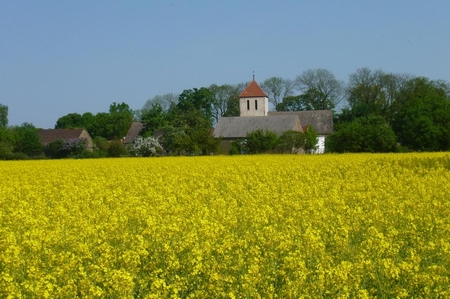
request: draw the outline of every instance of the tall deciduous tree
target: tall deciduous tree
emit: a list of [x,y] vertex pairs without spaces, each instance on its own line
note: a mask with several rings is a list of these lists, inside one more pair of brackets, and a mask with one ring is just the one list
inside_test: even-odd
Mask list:
[[347,89],[349,107],[357,113],[353,114],[366,116],[372,114],[381,115],[390,123],[392,122],[392,118],[397,108],[396,103],[396,99],[402,91],[407,81],[411,79],[411,76],[404,74],[398,74],[386,73],[380,70],[373,71],[368,68],[361,68],[349,76],[349,81]]
[[81,128],[83,127],[82,116],[78,113],[70,113],[66,115],[61,117],[60,117],[57,121],[55,125],[55,129],[72,128]]
[[173,93],[168,93],[161,95],[157,95],[150,99],[146,101],[142,108],[135,111],[135,115],[137,119],[143,118],[142,117],[142,115],[146,113],[148,110],[152,110],[155,106],[160,106],[162,111],[167,112],[170,108],[178,103],[178,95]]
[[119,104],[114,102],[110,106],[109,110],[109,114],[110,120],[108,126],[110,130],[110,135],[108,139],[120,139],[126,136],[127,133],[130,126],[133,121],[133,112],[130,108],[129,105],[123,102]]
[[167,117],[168,126],[164,129],[163,145],[165,149],[178,154],[210,154],[212,145],[216,143],[211,133],[212,125],[213,121],[212,106],[214,99],[213,95],[209,89],[203,87],[199,89],[195,88],[188,90],[184,90],[180,95],[177,105],[169,109]]
[[296,78],[295,82],[298,89],[302,92],[307,95],[311,105],[316,110],[324,110],[333,109],[342,101],[344,94],[344,82],[337,80],[333,73],[325,69],[308,69]]
[[261,85],[262,89],[268,94],[269,100],[275,107],[281,102],[283,98],[293,95],[294,87],[294,82],[289,79],[284,79],[280,77],[272,77],[263,81]]
[[212,106],[212,111],[214,119],[214,122],[217,122],[220,117],[225,116],[239,116],[239,98],[240,90],[238,85],[228,85],[230,84],[220,85],[212,84],[208,89],[212,94],[214,99]]
[[397,100],[397,110],[393,122],[393,128],[396,133],[401,144],[414,150],[427,151],[450,150],[450,98],[447,93],[448,85],[446,86],[441,82],[437,82],[431,81],[426,78],[419,77],[408,81],[403,91]]
[[156,103],[152,103],[152,106],[144,111],[140,117],[140,121],[145,125],[141,133],[144,136],[149,136],[154,133],[154,131],[167,125],[168,123],[167,116],[168,112],[163,109],[160,104]]

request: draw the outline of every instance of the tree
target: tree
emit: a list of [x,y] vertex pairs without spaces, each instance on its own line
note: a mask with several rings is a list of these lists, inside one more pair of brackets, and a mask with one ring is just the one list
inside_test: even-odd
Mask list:
[[141,136],[150,136],[155,130],[163,127],[168,124],[168,112],[163,110],[160,104],[156,103],[153,103],[151,108],[146,110],[142,113],[140,121],[144,124],[144,128],[141,132]]
[[304,137],[304,142],[302,146],[303,149],[305,153],[314,153],[317,149],[317,143],[318,139],[317,132],[313,129],[311,125],[310,126],[309,125],[304,133],[305,139]]
[[246,145],[249,153],[255,154],[269,152],[267,151],[272,151],[276,148],[278,141],[278,137],[276,133],[272,131],[267,130],[263,131],[262,129],[258,129],[247,134],[246,139]]
[[405,74],[405,75],[386,73],[380,70],[373,71],[367,68],[361,68],[349,76],[349,81],[347,90],[348,98],[348,102],[352,110],[357,110],[352,114],[363,116],[367,116],[371,114],[382,115],[391,125],[393,116],[396,112],[396,99],[400,94],[404,86],[411,76]]
[[39,155],[43,153],[43,148],[38,135],[38,130],[30,123],[25,123],[20,126],[13,127],[12,131],[14,138],[13,151],[16,153],[24,153],[30,157],[34,157]]
[[113,135],[112,131],[109,125],[111,119],[109,113],[103,112],[98,112],[94,117],[94,123],[91,129],[89,132],[93,138],[100,137],[102,137],[108,140],[111,140],[111,136]]
[[312,90],[308,90],[307,92],[301,95],[293,96],[289,96],[283,99],[281,103],[280,103],[275,107],[276,111],[293,111],[316,110],[320,110],[321,107],[315,106],[316,104],[314,96],[316,94]]
[[58,119],[55,125],[55,129],[72,128],[84,128],[83,124],[82,117],[79,113],[70,113]]
[[214,102],[214,97],[210,90],[204,87],[199,89],[195,88],[183,91],[179,97],[178,103],[176,107],[181,114],[191,112],[192,110],[196,110],[200,112],[203,117],[208,121],[211,128],[212,124],[212,120],[213,116],[212,111],[212,106]]
[[393,121],[393,128],[397,135],[402,145],[418,151],[437,151],[450,149],[450,98],[447,92],[447,87],[441,82],[435,82],[422,77],[418,77],[408,81],[403,91],[397,100],[396,107],[396,111]]
[[294,86],[294,82],[288,79],[284,79],[280,77],[272,77],[265,80],[261,85],[262,89],[267,93],[269,97],[269,101],[276,107],[282,100],[288,96],[293,95]]
[[8,106],[1,104],[0,105],[0,128],[6,128],[8,125]]
[[300,149],[304,146],[305,142],[305,134],[299,131],[288,130],[290,131],[288,131],[283,132],[283,133],[279,138],[277,146],[276,149],[282,153],[284,152],[293,153],[298,153]]
[[343,98],[344,92],[344,83],[336,79],[333,73],[325,69],[308,69],[296,78],[295,82],[300,91],[307,95],[311,105],[316,110],[324,110],[333,109],[340,103]]
[[109,139],[120,139],[126,136],[127,133],[130,126],[133,121],[133,112],[130,108],[129,105],[123,102],[119,104],[114,102],[110,106],[109,111],[110,117],[110,121],[108,125],[110,129],[110,134]]
[[151,137],[146,137],[142,138],[137,138],[133,145],[133,149],[136,154],[143,157],[148,157],[153,156],[157,154],[161,154],[163,150],[163,149],[157,138]]
[[157,95],[150,99],[146,101],[146,102],[143,107],[135,112],[135,115],[137,119],[141,119],[143,114],[144,114],[150,110],[156,105],[160,106],[162,110],[162,111],[167,112],[171,107],[176,105],[178,101],[178,95],[173,93],[168,93],[161,95]]
[[190,142],[190,138],[189,137],[182,128],[171,126],[170,125],[162,128],[163,134],[161,138],[161,144],[165,151],[167,153],[171,155],[180,155],[187,152],[186,150]]
[[208,89],[212,93],[213,97],[212,111],[215,123],[220,117],[225,116],[239,116],[239,97],[240,91],[238,85],[229,85],[227,84],[219,86],[213,83]]
[[327,151],[332,152],[337,152],[341,153],[346,152],[387,152],[394,151],[396,144],[396,137],[391,127],[387,123],[385,119],[381,116],[372,114],[368,116],[358,118],[352,122],[342,123],[336,126],[336,132],[327,137],[326,144]]
[[12,146],[14,142],[14,137],[11,131],[7,126],[8,126],[8,107],[5,105],[0,104],[0,159],[4,160],[5,159],[9,159],[12,155]]
[[74,128],[83,128],[87,130],[92,135],[92,131],[95,127],[95,117],[92,113],[88,112],[85,113],[81,115],[78,113],[70,113],[64,116],[60,117],[57,121],[55,125],[55,129]]

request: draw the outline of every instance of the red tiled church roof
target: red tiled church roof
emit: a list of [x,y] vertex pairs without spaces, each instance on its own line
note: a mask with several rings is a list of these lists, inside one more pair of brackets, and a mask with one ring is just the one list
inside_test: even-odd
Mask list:
[[267,97],[267,95],[256,82],[254,79],[239,96],[240,98],[253,97]]

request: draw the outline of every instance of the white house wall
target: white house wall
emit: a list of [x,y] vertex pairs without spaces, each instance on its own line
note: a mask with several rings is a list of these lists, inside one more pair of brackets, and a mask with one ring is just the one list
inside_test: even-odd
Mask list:
[[325,153],[325,136],[318,136],[317,141],[317,148],[315,152],[313,152],[317,154],[321,154]]

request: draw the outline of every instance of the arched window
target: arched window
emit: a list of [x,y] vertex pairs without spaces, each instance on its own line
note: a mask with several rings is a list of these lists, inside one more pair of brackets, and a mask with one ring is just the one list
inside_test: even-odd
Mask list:
[[255,110],[258,110],[258,102],[255,98]]

